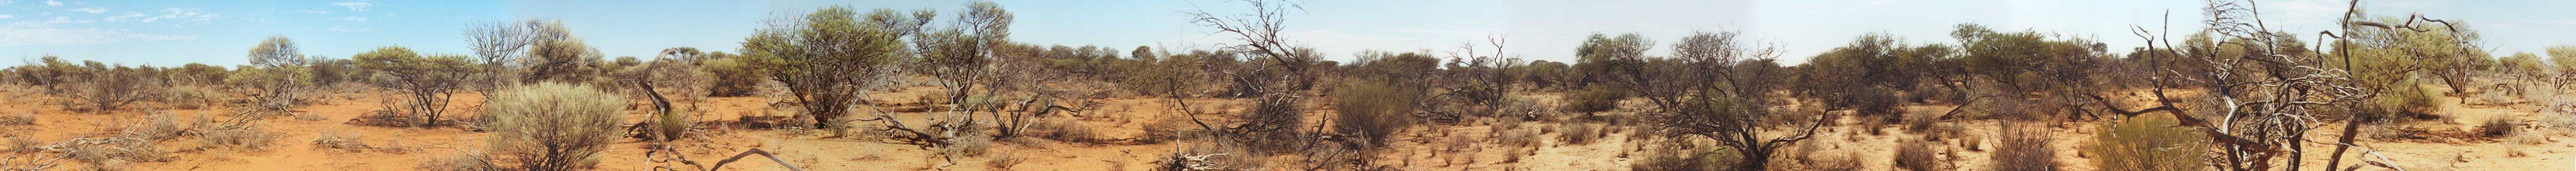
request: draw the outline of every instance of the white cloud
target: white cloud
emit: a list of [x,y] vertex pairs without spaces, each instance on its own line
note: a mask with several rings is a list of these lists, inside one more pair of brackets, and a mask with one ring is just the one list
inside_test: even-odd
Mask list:
[[161,15],[143,19],[142,21],[146,23],[152,23],[164,19],[183,19],[192,20],[200,22],[206,22],[221,15],[217,14],[205,13],[198,9],[167,8],[164,15]]
[[145,14],[132,12],[128,12],[127,14],[121,15],[105,17],[104,19],[111,22],[118,21],[122,21],[128,19],[147,17]]
[[340,32],[361,32],[372,31],[372,28],[347,28],[340,26],[333,26],[327,30],[333,31]]
[[366,8],[373,5],[373,4],[369,2],[357,1],[350,1],[348,2],[343,2],[333,3],[333,5],[342,6],[347,8],[352,11],[366,11]]
[[92,28],[70,29],[46,27],[0,27],[6,29],[0,29],[0,45],[89,45],[114,43],[132,40],[149,40],[158,41],[181,40],[193,40],[198,36],[182,35],[158,35]]
[[315,9],[304,9],[302,10],[297,10],[294,12],[298,12],[312,14],[326,14],[330,13],[330,11]]
[[369,18],[362,17],[348,16],[350,17],[345,17],[334,19],[335,20],[349,21],[360,22],[364,22],[369,21]]
[[8,0],[0,0],[0,6],[5,6],[5,5],[14,3],[14,1]]
[[58,1],[52,0],[48,0],[44,2],[49,6],[53,6],[57,7],[62,6],[62,3]]
[[14,15],[0,14],[0,19],[5,19],[12,18],[16,17]]
[[73,11],[89,13],[94,14],[100,14],[106,11],[105,9],[99,8],[76,8],[72,9],[69,9],[69,11]]
[[46,21],[44,24],[55,24],[66,23],[70,22],[67,17],[56,17],[51,20]]

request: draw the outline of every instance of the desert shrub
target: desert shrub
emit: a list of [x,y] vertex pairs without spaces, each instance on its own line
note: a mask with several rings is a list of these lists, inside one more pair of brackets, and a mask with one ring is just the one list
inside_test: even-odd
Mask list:
[[211,129],[202,131],[200,140],[211,147],[218,147],[257,150],[263,150],[273,142],[276,136],[257,125],[250,125],[242,127],[226,129]]
[[1598,141],[1605,133],[1600,125],[1596,124],[1574,123],[1570,123],[1561,125],[1564,131],[1560,132],[1558,139],[1566,145],[1577,145],[1588,144]]
[[994,140],[991,136],[961,136],[950,140],[950,146],[944,147],[943,152],[952,155],[971,156],[984,156],[993,152]]
[[667,113],[656,112],[652,115],[653,119],[649,125],[650,132],[645,134],[651,135],[648,140],[675,140],[684,138],[699,121],[684,111],[678,110]]
[[2508,118],[2504,117],[2490,117],[2483,122],[2478,126],[2481,134],[2492,137],[2502,137],[2512,135],[2519,132],[2519,127]]
[[1609,111],[1618,108],[1618,101],[1627,98],[1628,94],[1624,92],[1602,85],[1593,85],[1581,90],[1570,92],[1561,99],[1567,104],[1561,106],[1561,111],[1571,113],[1584,113],[1588,114],[1592,113]]
[[2052,147],[2048,132],[2043,128],[2011,123],[2006,123],[1999,129],[2000,141],[1991,157],[1991,162],[1988,167],[2000,171],[2049,171],[2060,170],[2055,156],[2056,149]]
[[1735,152],[1724,152],[1701,150],[1669,149],[1669,147],[1662,147],[1668,149],[1660,149],[1646,150],[1642,159],[1631,163],[1630,169],[1637,171],[1690,171],[1723,170],[1741,160],[1734,156]]
[[1937,158],[1930,147],[1937,143],[1927,142],[1900,142],[1899,146],[1893,158],[1895,167],[1905,170],[1922,171],[1930,171],[1943,170],[1947,169],[1946,163]]
[[63,153],[72,160],[95,167],[120,165],[133,162],[156,162],[166,161],[173,159],[165,154],[168,153],[155,147],[158,142],[146,139],[127,137],[95,137],[93,138],[77,138],[45,147]]
[[[565,35],[565,38],[539,40],[529,46],[523,59],[522,66],[526,66],[525,75],[520,82],[532,84],[542,82],[575,83],[587,83],[596,80],[606,72],[613,68],[603,61],[604,55],[596,49],[588,45],[582,40]],[[547,23],[547,27],[561,28],[560,22]]]
[[126,136],[154,140],[164,140],[187,135],[196,128],[212,122],[212,119],[204,115],[182,116],[160,112],[155,112],[151,116],[147,116],[149,120],[138,125],[124,129],[121,134]]
[[1497,140],[1505,152],[1505,157],[1503,162],[1518,162],[1521,158],[1530,156],[1534,154],[1540,144],[1539,139],[1539,134],[1536,130],[1524,129],[1511,129],[1507,130],[1498,130],[1502,133]]
[[7,141],[9,149],[5,152],[19,154],[44,152],[43,146],[45,145],[40,142],[30,139],[30,137],[9,137]]
[[1235,127],[1246,130],[1238,140],[1265,154],[1285,154],[1292,153],[1298,148],[1303,146],[1306,138],[1299,127],[1304,125],[1302,118],[1301,102],[1295,98],[1281,95],[1259,97],[1254,107],[1240,116],[1242,121],[1248,122]]
[[2167,115],[2143,115],[2122,120],[2113,121],[2093,134],[2094,141],[2083,149],[2089,154],[2100,156],[2090,159],[2099,169],[2108,170],[2169,171],[2176,170],[2204,170],[2209,152],[2208,137],[2197,130],[2187,127],[2173,127],[2178,124],[2177,119]]
[[172,86],[161,100],[161,101],[180,109],[199,109],[219,103],[223,100],[229,98],[224,94],[215,90],[198,86],[188,85]]
[[2374,121],[2386,119],[2407,119],[2407,117],[2418,117],[2431,116],[2440,110],[2440,106],[2436,105],[2435,92],[2417,84],[2412,84],[2410,79],[2408,84],[2401,85],[2390,88],[2383,95],[2371,100],[2372,107],[2383,110],[2385,112],[2368,112],[2356,117]]
[[18,114],[6,115],[0,115],[0,125],[35,125],[38,120],[36,116],[31,113],[16,113]]
[[319,132],[312,144],[317,148],[341,149],[353,152],[361,152],[372,147],[363,141],[363,135],[355,133],[345,133],[328,131]]
[[483,152],[468,151],[460,154],[434,158],[427,160],[416,166],[415,170],[436,171],[494,171],[509,170],[502,167],[497,163],[492,162],[493,157],[485,155]]
[[301,53],[296,43],[283,36],[272,36],[250,50],[247,57],[251,65],[240,67],[242,75],[236,75],[227,81],[259,91],[255,101],[262,110],[282,111],[295,106],[299,97],[310,87],[312,74],[306,67],[309,59]]
[[1268,170],[1261,155],[1252,155],[1255,151],[1244,144],[1238,144],[1233,141],[1191,141],[1181,144],[1182,148],[1153,162],[1156,166],[1149,170],[1162,171],[1192,171],[1215,170]]
[[495,162],[519,170],[577,170],[590,168],[597,163],[596,156],[623,131],[615,129],[624,111],[625,99],[593,88],[555,83],[540,83],[505,90],[488,105],[486,112],[496,117],[497,122],[493,124],[495,131],[488,147]]
[[1398,86],[1375,81],[1360,81],[1352,83],[1346,83],[1344,87],[1335,89],[1337,98],[1333,101],[1335,112],[1333,123],[1337,133],[1359,137],[1371,145],[1381,146],[1385,144],[1385,139],[1393,134],[1410,126],[1413,122],[1413,113],[1416,109],[1416,103],[1426,96],[1422,90]]
[[770,22],[771,27],[759,30],[745,39],[741,51],[745,57],[758,59],[754,66],[762,69],[773,80],[783,83],[789,97],[813,120],[816,128],[830,128],[840,119],[850,112],[853,102],[860,99],[861,92],[874,87],[870,83],[893,69],[887,66],[899,60],[905,45],[899,38],[907,36],[907,32],[862,28],[886,28],[919,27],[919,19],[903,16],[892,10],[880,10],[862,16],[856,11],[843,6],[833,6],[814,11],[799,18],[794,16],[781,16],[780,22]]
[[[1798,170],[1859,170],[1862,166],[1862,162],[1857,152],[1842,152],[1838,153],[1826,152],[1828,153],[1814,154],[1809,155],[1824,155],[1820,157],[1815,157],[1808,161],[1804,167]],[[1774,162],[1775,164],[1781,162]]]
[[156,74],[146,70],[124,66],[110,66],[95,62],[86,62],[83,74],[65,83],[73,84],[71,97],[75,101],[68,103],[64,103],[68,108],[87,111],[103,111],[114,110],[135,102],[157,98],[166,91],[160,89],[166,88],[166,84],[161,83]]
[[422,56],[407,48],[392,45],[356,55],[357,67],[394,78],[377,86],[399,91],[403,94],[400,106],[404,113],[421,116],[422,123],[418,126],[429,127],[437,126],[439,117],[444,113],[455,92],[467,85],[468,77],[476,72],[466,57],[457,55],[436,55]]
[[750,58],[733,57],[729,58],[717,58],[701,61],[700,69],[716,78],[711,83],[708,91],[710,96],[729,97],[749,96],[755,93],[757,85],[766,81],[766,77],[760,73],[765,72],[745,61]]
[[1042,120],[1033,124],[1029,129],[1034,131],[1039,138],[1061,141],[1072,142],[1098,142],[1100,136],[1094,128],[1081,125],[1077,122],[1065,120]]

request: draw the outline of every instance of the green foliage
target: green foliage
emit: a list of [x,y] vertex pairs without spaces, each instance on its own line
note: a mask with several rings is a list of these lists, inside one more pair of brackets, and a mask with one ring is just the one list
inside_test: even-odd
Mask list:
[[[624,131],[616,129],[624,112],[624,98],[594,88],[549,82],[518,87],[503,91],[487,107],[486,112],[496,117],[495,130],[486,147],[496,162],[517,170],[588,170],[598,163],[597,156]],[[464,57],[458,56],[457,60],[462,61]]]
[[849,112],[850,106],[868,86],[867,82],[877,79],[886,71],[884,66],[905,57],[905,44],[898,39],[907,35],[909,28],[917,28],[931,17],[931,12],[919,11],[909,18],[892,10],[880,9],[862,16],[845,6],[832,6],[759,30],[745,40],[742,46],[743,55],[759,60],[753,64],[768,73],[770,79],[785,83],[789,96],[794,97],[806,113],[814,116],[816,127],[830,127]]
[[240,77],[241,82],[260,91],[256,102],[265,110],[282,111],[297,105],[299,96],[304,93],[306,87],[310,87],[313,75],[311,71],[305,68],[308,60],[293,41],[283,36],[275,36],[261,42],[250,51],[248,57],[253,67],[259,68],[262,72],[250,77]]
[[2548,59],[2553,67],[2548,67],[2555,72],[2561,73],[2562,76],[2571,75],[2576,75],[2576,45],[2559,45],[2546,48],[2546,53],[2550,56]]
[[1578,77],[1571,66],[1564,63],[1542,60],[1537,60],[1521,67],[1510,68],[1517,71],[1510,72],[1519,75],[1521,80],[1528,83],[1533,87],[1542,89],[1572,87],[1567,83],[1572,83]]
[[1564,112],[1573,113],[1584,113],[1588,114],[1613,110],[1618,108],[1619,101],[1625,99],[1629,96],[1627,92],[1606,86],[1595,85],[1597,86],[1590,86],[1584,89],[1568,93],[1562,97],[1562,101],[1567,102],[1559,110]]
[[1644,71],[1642,67],[1646,61],[1643,53],[1654,44],[1640,35],[1632,33],[1611,37],[1598,33],[1594,33],[1576,50],[1578,61],[1573,67],[1583,77],[1575,82],[1583,84],[1602,83],[1618,81],[1635,81],[1637,75]]
[[[525,77],[520,82],[527,84],[550,81],[564,83],[585,83],[600,79],[603,74],[613,68],[606,68],[613,65],[602,63],[602,54],[579,39],[565,38],[567,39],[542,40],[533,44],[527,52]],[[553,27],[560,27],[559,24],[548,24]]]
[[[752,59],[740,57],[731,57],[731,55],[709,55],[714,56],[701,61],[699,67],[714,78],[709,89],[710,96],[729,97],[749,96],[756,92],[758,84],[767,81],[765,71],[761,68],[752,65]],[[713,54],[727,54],[722,52],[717,52]]]
[[437,126],[439,116],[443,114],[455,91],[467,85],[468,78],[477,71],[469,59],[460,55],[438,55],[422,56],[407,48],[396,46],[389,46],[353,56],[356,68],[395,78],[389,82],[379,82],[376,86],[399,91],[404,94],[402,106],[406,113],[424,117],[421,126]]
[[2127,119],[2111,121],[2093,135],[2093,143],[2083,147],[2086,153],[2098,156],[2090,159],[2097,168],[2104,170],[2171,171],[2194,170],[2206,170],[2210,152],[2209,137],[2198,130],[2188,127],[2177,127],[2180,121],[2169,115],[2141,115]]

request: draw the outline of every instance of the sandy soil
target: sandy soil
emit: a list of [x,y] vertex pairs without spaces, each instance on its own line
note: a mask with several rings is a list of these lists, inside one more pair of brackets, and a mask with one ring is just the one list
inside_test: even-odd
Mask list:
[[[351,87],[351,91],[324,91],[325,103],[298,108],[297,114],[318,116],[318,120],[271,118],[264,120],[265,129],[276,135],[276,142],[261,149],[207,148],[192,136],[160,142],[161,149],[199,149],[203,150],[171,150],[172,161],[135,163],[119,166],[129,170],[414,170],[420,163],[481,148],[489,133],[453,128],[405,128],[352,125],[345,122],[379,108],[392,94]],[[1157,158],[1182,146],[1172,142],[1148,143],[1078,143],[1029,138],[997,141],[985,155],[947,158],[932,150],[857,136],[836,138],[823,131],[779,129],[742,129],[721,127],[699,133],[702,137],[680,141],[688,158],[709,162],[753,148],[774,152],[791,164],[811,170],[1002,170],[993,160],[1020,160],[1012,170],[1147,170]],[[1413,127],[1393,137],[1391,150],[1372,160],[1401,170],[1627,170],[1633,146],[1627,138],[1635,129],[1615,129],[1598,143],[1568,144],[1554,139],[1563,131],[1547,133],[1533,156],[1509,163],[1487,120],[1457,124]],[[2388,141],[2365,138],[2364,146],[2416,170],[2564,170],[2576,167],[2576,143],[2565,133],[2529,133],[2531,144],[2513,143],[2506,138],[2447,137]],[[108,129],[145,122],[148,113],[227,115],[229,108],[146,110],[150,108],[168,108],[166,104],[146,103],[124,110],[99,113],[74,113],[54,104],[59,98],[16,88],[0,92],[14,98],[0,98],[0,113],[33,113],[39,121],[34,125],[0,126],[7,137],[56,142],[72,138],[106,136]],[[1168,100],[1148,98],[1106,98],[1096,110],[1044,118],[1071,121],[1094,128],[1107,142],[1129,142],[1145,135],[1144,128],[1153,121],[1182,116]],[[1865,170],[1891,170],[1895,145],[1915,135],[1893,125],[1871,128],[1844,119],[1809,142],[1821,153],[1857,154]],[[2531,105],[2482,106],[2461,104],[2456,98],[2442,98],[2446,119],[2408,124],[2441,135],[2473,135],[2473,123],[2492,117],[2506,117],[2525,124],[2542,121]],[[749,116],[785,116],[793,112],[770,106],[767,97],[719,97],[696,103],[703,111],[696,118],[709,122],[728,122]],[[2051,124],[2062,164],[2074,170],[2094,170],[2087,155],[2075,150],[2087,143],[2098,122],[2068,122]],[[625,141],[601,155],[599,170],[648,170],[657,165],[643,157],[649,143]],[[1960,150],[1962,142],[1991,149],[1994,138],[1968,143],[1954,137],[1938,150],[1958,170],[1980,170],[1991,151]],[[313,141],[325,133],[359,135],[358,140],[380,149],[357,151],[318,147]],[[916,103],[919,96],[937,90],[916,88],[872,95],[870,101],[893,104]],[[1244,100],[1194,99],[1192,105],[1210,113],[1238,110],[1250,105]],[[479,114],[479,95],[460,94],[448,109],[460,117]],[[1979,120],[1966,122],[1966,133],[1982,137],[1995,137],[1998,120]],[[775,163],[755,158],[727,166],[722,170],[784,170]],[[2308,168],[2320,169],[2332,146],[2308,145]],[[1912,113],[1940,113],[1950,106],[1911,106]],[[2335,137],[2341,128],[2327,125],[2309,137]],[[629,121],[647,118],[641,110],[630,111]],[[909,120],[925,119],[921,113],[897,113]],[[1880,129],[1889,132],[1880,136],[1859,132],[1865,129]],[[69,162],[65,169],[84,170],[91,166]],[[1540,99],[1554,99],[1551,93],[1537,93]],[[1308,103],[1317,109],[1325,109],[1322,103]],[[1224,116],[1200,116],[1220,121]],[[1533,129],[1550,123],[1533,122]]]

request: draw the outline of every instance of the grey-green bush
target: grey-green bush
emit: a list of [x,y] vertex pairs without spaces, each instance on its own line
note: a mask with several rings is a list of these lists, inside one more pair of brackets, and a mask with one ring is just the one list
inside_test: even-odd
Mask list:
[[516,170],[582,170],[591,168],[598,162],[596,156],[623,131],[616,128],[625,105],[624,98],[594,88],[548,82],[505,90],[488,105],[487,112],[495,117],[496,123],[492,124],[496,130],[487,147],[493,163]]

